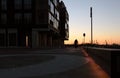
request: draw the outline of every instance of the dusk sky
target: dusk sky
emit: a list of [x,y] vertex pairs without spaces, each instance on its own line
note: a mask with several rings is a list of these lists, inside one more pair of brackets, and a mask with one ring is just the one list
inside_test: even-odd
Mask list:
[[64,44],[70,44],[74,43],[74,40],[77,39],[80,44],[83,42],[83,33],[86,33],[85,42],[90,43],[91,37],[91,26],[90,11],[90,7],[93,7],[93,36],[94,34],[93,38],[95,43],[96,41],[100,44],[105,44],[105,39],[109,45],[115,43],[120,44],[120,0],[63,0],[67,8],[69,15],[69,40],[64,42],[66,43]]

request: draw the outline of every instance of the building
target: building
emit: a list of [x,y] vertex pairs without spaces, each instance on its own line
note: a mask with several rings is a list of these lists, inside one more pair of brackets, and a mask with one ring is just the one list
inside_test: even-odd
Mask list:
[[60,17],[59,28],[61,36],[61,39],[64,40],[68,40],[69,38],[69,23],[68,25],[69,21],[69,15],[67,11],[66,7],[63,1],[61,1],[59,7],[60,10],[59,11]]
[[[68,39],[68,21],[64,21],[69,19],[67,11],[63,2],[58,0],[0,0],[0,38],[0,47],[25,47],[38,48],[42,48],[59,47],[63,46],[64,40]],[[66,9],[62,12],[59,12],[63,10],[61,9]],[[62,14],[66,16],[61,16]],[[66,25],[65,23],[67,23],[67,27]],[[66,15],[67,13],[67,17]],[[62,6],[64,7],[61,7]],[[63,17],[65,18],[62,18]]]

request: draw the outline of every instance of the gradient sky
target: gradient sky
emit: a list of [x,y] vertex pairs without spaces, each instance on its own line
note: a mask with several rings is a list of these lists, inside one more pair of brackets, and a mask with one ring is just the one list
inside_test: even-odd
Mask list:
[[85,42],[90,43],[91,37],[90,38],[91,34],[91,30],[90,27],[91,29],[90,9],[91,5],[93,8],[93,32],[94,37],[93,38],[95,43],[96,41],[100,44],[105,44],[105,40],[106,40],[108,44],[112,44],[115,43],[120,44],[120,0],[63,0],[67,8],[69,15],[70,20],[69,21],[69,40],[64,42],[66,43],[64,44],[72,44],[76,38],[80,44],[83,42],[83,33],[86,33]]

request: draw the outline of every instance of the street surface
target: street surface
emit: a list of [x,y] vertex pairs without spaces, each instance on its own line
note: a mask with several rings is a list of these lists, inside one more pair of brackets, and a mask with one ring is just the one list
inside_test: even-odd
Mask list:
[[[14,53],[10,54],[5,54],[2,52],[0,52],[0,58],[2,57],[15,56],[29,56],[34,55],[38,56],[40,55],[47,56],[45,55],[54,56],[56,57],[53,59],[42,63],[31,65],[21,67],[5,69],[0,69],[0,78],[110,78],[110,76],[98,65],[94,62],[94,61],[83,49],[79,48],[66,48],[62,49],[58,48],[60,49],[41,50],[31,50],[29,54],[28,52],[30,51],[23,51],[21,54],[20,52],[16,50],[17,53],[16,54],[14,50]],[[2,51],[4,51],[3,49]],[[24,52],[26,53],[23,53]]]

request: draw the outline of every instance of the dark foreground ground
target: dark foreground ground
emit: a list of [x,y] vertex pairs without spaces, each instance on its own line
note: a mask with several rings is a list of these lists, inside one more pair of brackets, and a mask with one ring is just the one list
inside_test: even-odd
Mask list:
[[[0,58],[1,62],[0,67],[0,78],[111,78],[110,75],[109,70],[108,71],[108,73],[103,67],[102,69],[102,65],[98,64],[94,58],[82,48],[78,47],[79,48],[68,48],[50,49],[0,49]],[[104,66],[109,68],[108,69],[110,69],[108,63],[107,63],[103,65],[106,65]],[[102,61],[101,64],[103,64]],[[100,57],[99,59],[101,59]]]

